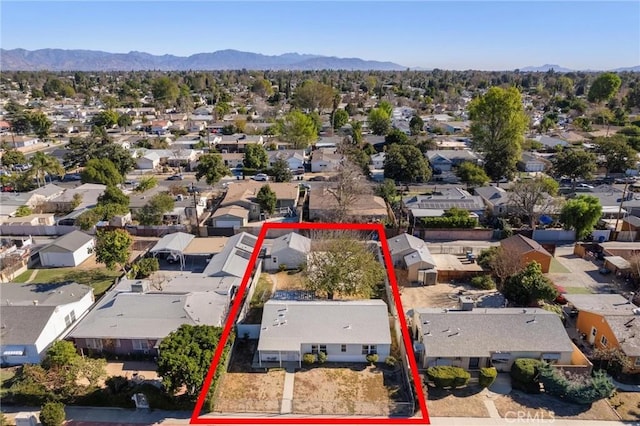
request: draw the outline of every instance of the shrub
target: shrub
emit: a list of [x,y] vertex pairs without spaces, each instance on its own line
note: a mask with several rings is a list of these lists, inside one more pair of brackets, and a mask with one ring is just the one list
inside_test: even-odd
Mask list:
[[320,351],[317,356],[318,362],[320,364],[322,364],[326,362],[327,360],[327,355],[325,352],[321,351]]
[[471,279],[471,285],[475,288],[485,290],[491,290],[496,288],[495,282],[493,280],[490,275],[482,275],[480,276],[476,276]]
[[436,387],[441,388],[453,387],[453,388],[466,385],[470,378],[470,373],[459,367],[447,366],[437,366],[427,368],[427,378],[434,383]]
[[368,362],[372,365],[378,362],[379,358],[380,357],[376,354],[370,354],[366,356],[367,363]]
[[284,264],[280,264],[278,268],[279,273],[280,272],[284,272],[287,268],[288,267]]
[[317,359],[316,355],[311,353],[306,353],[303,355],[302,362],[305,364],[310,365],[315,363]]
[[114,394],[120,393],[123,390],[128,386],[128,379],[123,376],[113,376],[105,380],[105,384],[110,391]]
[[61,426],[65,422],[66,416],[64,409],[64,405],[62,403],[54,402],[48,402],[42,406],[41,411],[39,417],[40,421],[43,426]]
[[495,380],[497,376],[497,371],[495,367],[480,368],[479,382],[480,386],[484,388],[489,387]]
[[541,361],[536,359],[520,358],[515,360],[511,370],[512,386],[517,389],[521,390],[528,393],[539,393],[540,389],[537,376],[538,374],[538,368],[541,364]]
[[130,272],[131,278],[138,279],[145,278],[149,276],[154,272],[159,270],[159,262],[157,258],[153,257],[154,258],[144,258],[137,261],[132,267]]
[[393,356],[388,356],[384,361],[387,366],[392,367],[396,366],[397,362],[397,359]]
[[595,371],[592,378],[579,375],[573,375],[570,373],[555,369],[545,363],[539,367],[539,375],[540,381],[544,386],[545,392],[568,400],[577,404],[589,405],[598,400],[610,397],[613,393],[615,389],[614,385],[602,370]]

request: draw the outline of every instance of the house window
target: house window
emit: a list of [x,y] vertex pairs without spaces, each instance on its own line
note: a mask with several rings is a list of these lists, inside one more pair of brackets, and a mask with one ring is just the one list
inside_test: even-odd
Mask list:
[[362,345],[362,355],[377,354],[377,346],[375,345]]
[[[341,352],[343,352],[343,353],[347,351],[347,346],[346,344],[342,344],[341,347]],[[637,361],[640,360],[640,359],[639,357]]]
[[607,342],[607,338],[603,335],[601,338],[600,342],[603,346],[607,346],[608,340]]
[[325,345],[320,345],[320,352],[325,352],[323,353],[327,354],[327,346]]
[[591,335],[595,337],[597,334],[597,329],[594,327],[592,327],[591,331]]
[[634,366],[636,367],[640,367],[640,357],[636,357],[635,360]]
[[65,323],[66,327],[68,327],[72,325],[75,321],[76,319],[75,312],[73,309],[70,313],[65,316]]
[[319,350],[318,352],[318,345],[314,345],[316,344],[312,345],[311,346],[311,353],[316,354],[318,354]]
[[94,349],[101,350],[102,348],[102,341],[101,339],[97,339],[89,338],[90,339],[85,339],[86,341],[86,347],[90,349]]
[[147,340],[134,339],[132,342],[133,350],[147,350],[149,349],[148,342]]

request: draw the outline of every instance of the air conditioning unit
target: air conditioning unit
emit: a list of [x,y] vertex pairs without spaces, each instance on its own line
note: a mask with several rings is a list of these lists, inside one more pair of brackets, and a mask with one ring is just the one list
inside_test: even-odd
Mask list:
[[148,355],[149,354],[149,350],[148,349],[144,349],[146,350],[143,350],[143,354]]

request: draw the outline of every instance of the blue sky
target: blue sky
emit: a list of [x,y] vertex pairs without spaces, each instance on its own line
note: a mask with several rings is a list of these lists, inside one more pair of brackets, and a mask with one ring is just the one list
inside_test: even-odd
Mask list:
[[293,52],[388,61],[411,67],[458,69],[509,70],[548,63],[575,69],[604,69],[640,65],[640,2],[635,0],[619,2],[573,1],[564,2],[520,1],[407,1],[232,1],[198,1],[184,2],[162,1],[93,1],[42,2],[1,0],[0,5],[0,46],[5,49],[22,48],[30,50],[52,48],[99,50],[122,53],[134,50],[157,54],[172,54],[182,56],[225,49],[233,49],[266,54]]

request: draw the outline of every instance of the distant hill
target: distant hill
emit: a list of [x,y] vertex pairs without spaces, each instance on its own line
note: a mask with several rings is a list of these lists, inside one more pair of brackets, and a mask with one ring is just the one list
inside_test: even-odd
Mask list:
[[[576,70],[563,67],[559,65],[550,64],[546,64],[538,67],[531,66],[525,67],[520,69],[520,71],[527,72],[547,72],[552,69],[556,72],[564,73],[569,72],[579,71],[594,72],[600,72],[603,70]],[[636,66],[619,68],[608,70],[606,71],[621,72],[629,71],[634,72],[640,72],[640,65]]]
[[84,50],[44,49],[32,51],[22,49],[0,50],[0,69],[4,71],[36,71],[40,70],[59,71],[127,71],[150,70],[172,71],[193,70],[231,70],[238,69],[261,70],[280,70],[284,69],[299,70],[335,69],[354,70],[404,70],[408,68],[395,63],[365,60],[358,58],[343,58],[293,53],[272,56],[234,50],[223,50],[210,53],[200,53],[185,57],[170,55],[152,55],[147,53],[134,51],[127,53],[112,53],[100,51]]

